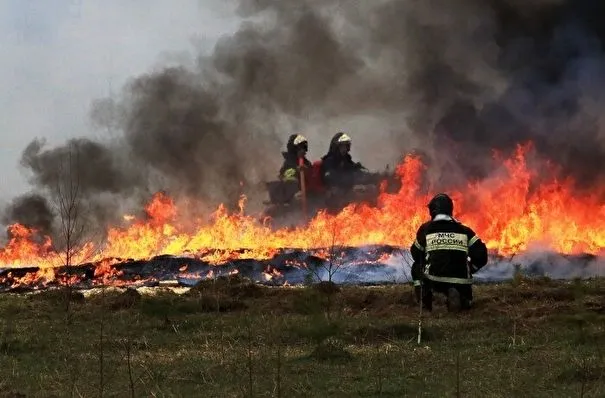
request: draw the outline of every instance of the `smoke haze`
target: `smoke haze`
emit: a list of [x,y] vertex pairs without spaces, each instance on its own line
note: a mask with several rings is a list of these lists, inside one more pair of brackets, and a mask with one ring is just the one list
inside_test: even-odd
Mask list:
[[343,129],[353,137],[353,157],[375,170],[396,162],[409,150],[419,150],[427,155],[436,185],[446,186],[485,176],[490,172],[492,149],[511,151],[518,142],[533,140],[538,154],[559,163],[565,173],[587,186],[602,180],[605,172],[594,169],[605,157],[605,139],[601,108],[605,102],[603,50],[605,5],[597,1],[579,0],[466,0],[374,1],[362,4],[333,0],[240,0],[238,13],[245,20],[235,34],[221,37],[211,54],[198,54],[195,64],[162,68],[132,77],[116,98],[98,98],[91,102],[90,117],[99,132],[114,131],[114,135],[98,139],[77,138],[62,146],[47,148],[37,139],[24,149],[21,163],[30,172],[34,192],[15,199],[6,210],[5,221],[23,221],[52,231],[52,208],[44,199],[57,179],[57,165],[70,148],[77,149],[82,194],[90,206],[92,219],[101,223],[116,223],[128,203],[140,206],[156,190],[194,198],[208,205],[224,201],[234,207],[241,192],[254,192],[263,181],[275,178],[282,159],[280,155],[288,136],[296,130],[310,138],[310,158],[317,159],[325,153],[331,136]]

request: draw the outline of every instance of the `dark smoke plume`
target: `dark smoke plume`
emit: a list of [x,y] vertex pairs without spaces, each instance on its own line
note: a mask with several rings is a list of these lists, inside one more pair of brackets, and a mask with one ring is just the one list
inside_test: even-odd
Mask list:
[[16,197],[4,211],[2,218],[3,223],[8,224],[12,224],[18,222],[29,228],[36,228],[42,236],[54,236],[54,230],[53,222],[55,215],[50,205],[45,197],[39,194],[32,193]]
[[[595,168],[605,157],[602,107],[605,103],[604,2],[584,0],[380,0],[364,3],[333,0],[240,0],[240,14],[247,19],[236,34],[220,39],[210,56],[200,56],[197,68],[169,68],[134,78],[125,86],[120,98],[95,100],[91,116],[98,126],[119,134],[109,143],[80,139],[67,144],[82,151],[81,169],[83,189],[97,219],[109,222],[118,209],[100,205],[105,201],[122,204],[128,198],[138,205],[159,189],[196,198],[205,203],[225,202],[234,206],[240,193],[274,177],[281,161],[279,153],[291,133],[299,130],[310,138],[311,157],[318,158],[325,152],[331,136],[343,128],[352,134],[354,156],[364,163],[376,158],[376,166],[397,161],[403,153],[413,149],[426,153],[441,186],[486,176],[490,172],[492,149],[510,151],[518,142],[534,141],[538,154],[551,159],[586,186],[604,178],[603,168]],[[66,154],[65,147],[43,150],[36,140],[24,152],[23,163],[33,174],[32,181],[38,192],[50,189],[57,160]],[[27,219],[13,210],[11,219]],[[40,217],[39,225],[48,224],[48,216]]]
[[[87,139],[71,139],[66,146],[44,150],[45,141],[35,140],[26,147],[22,155],[21,164],[34,172],[32,181],[34,185],[53,188],[59,183],[62,174],[70,173],[69,167],[73,168],[72,173],[77,174],[79,186],[85,196],[101,193],[116,193],[123,192],[129,187],[134,186],[134,174],[118,164],[114,156],[107,147]],[[69,160],[70,152],[72,156]]]
[[[605,102],[603,93],[605,64],[604,50],[605,29],[600,21],[605,15],[605,3],[593,0],[561,1],[499,1],[483,2],[490,7],[482,13],[488,22],[478,42],[498,50],[491,66],[506,83],[498,95],[480,102],[473,94],[449,96],[444,115],[437,124],[435,140],[446,145],[453,143],[459,152],[459,166],[474,177],[483,177],[487,171],[479,165],[489,156],[489,149],[511,150],[520,141],[533,141],[539,153],[561,166],[565,175],[574,177],[581,184],[588,185],[603,181],[604,172],[595,172],[595,165],[605,160],[605,138],[601,110]],[[470,45],[466,51],[457,55],[464,58],[475,50]],[[474,85],[482,91],[484,87]]]

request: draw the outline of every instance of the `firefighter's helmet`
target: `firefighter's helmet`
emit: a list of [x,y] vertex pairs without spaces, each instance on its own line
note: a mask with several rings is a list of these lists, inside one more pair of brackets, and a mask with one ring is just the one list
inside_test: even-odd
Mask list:
[[287,145],[287,151],[293,153],[295,153],[299,151],[299,150],[308,151],[308,143],[307,138],[300,134],[293,134],[289,137]]
[[437,214],[445,214],[451,216],[453,215],[453,201],[447,194],[443,193],[439,193],[432,198],[428,204],[428,207],[430,215],[433,219]]

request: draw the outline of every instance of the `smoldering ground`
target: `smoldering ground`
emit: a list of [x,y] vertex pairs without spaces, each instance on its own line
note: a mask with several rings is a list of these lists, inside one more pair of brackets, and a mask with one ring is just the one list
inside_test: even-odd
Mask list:
[[[586,0],[384,0],[360,3],[334,0],[240,0],[240,14],[246,19],[236,34],[220,39],[210,56],[199,56],[196,68],[173,67],[134,77],[123,89],[119,97],[93,100],[91,116],[98,128],[115,132],[118,137],[108,143],[85,138],[73,141],[89,152],[77,166],[81,170],[82,198],[91,205],[94,220],[111,224],[120,219],[126,200],[139,207],[157,189],[198,199],[210,207],[219,202],[235,204],[240,193],[258,191],[259,183],[275,177],[287,136],[296,130],[310,137],[311,157],[318,158],[326,151],[330,137],[343,128],[353,136],[353,155],[372,169],[397,162],[403,154],[413,149],[426,155],[434,188],[445,188],[488,175],[496,165],[491,159],[493,148],[508,152],[519,142],[533,140],[538,154],[560,165],[564,175],[575,177],[584,188],[602,181],[604,171],[594,168],[605,156],[605,143],[601,107],[605,103],[603,42],[605,30],[599,22],[605,15],[605,3]],[[26,221],[49,231],[56,217],[49,214],[38,193],[48,198],[56,161],[65,154],[64,148],[44,149],[34,142],[23,152],[24,165],[31,175],[35,193],[15,200],[4,221]]]

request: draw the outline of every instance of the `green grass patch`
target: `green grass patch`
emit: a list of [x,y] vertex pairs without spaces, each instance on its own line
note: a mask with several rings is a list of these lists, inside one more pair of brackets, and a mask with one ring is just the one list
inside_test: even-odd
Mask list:
[[472,311],[456,315],[446,312],[444,298],[437,295],[433,313],[422,312],[422,344],[417,344],[419,309],[413,300],[412,286],[360,287],[311,286],[300,288],[271,288],[253,285],[239,277],[203,283],[183,295],[160,288],[149,294],[130,289],[109,289],[85,296],[78,292],[50,291],[29,295],[5,294],[0,301],[0,366],[4,369],[0,396],[148,396],[261,397],[304,396],[331,397],[470,396],[493,397],[529,396],[534,397],[605,396],[605,280],[563,282],[518,278],[510,283],[475,287],[476,306]]

